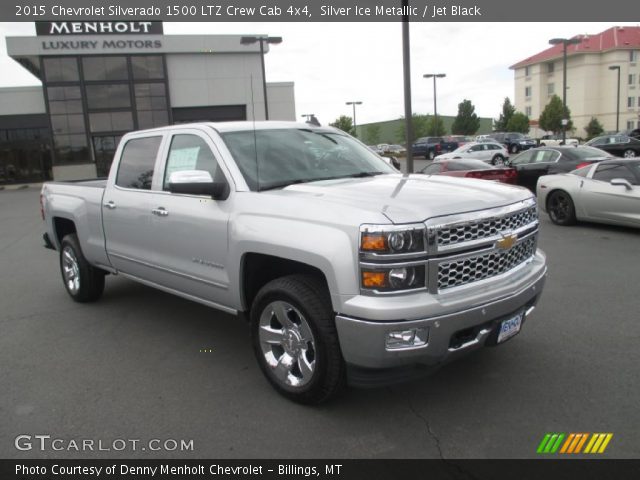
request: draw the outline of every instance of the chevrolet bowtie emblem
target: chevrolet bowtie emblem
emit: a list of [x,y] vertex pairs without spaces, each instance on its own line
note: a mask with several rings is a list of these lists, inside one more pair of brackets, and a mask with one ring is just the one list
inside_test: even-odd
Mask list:
[[517,240],[517,234],[503,234],[502,238],[496,242],[495,247],[504,250],[508,250],[514,246]]

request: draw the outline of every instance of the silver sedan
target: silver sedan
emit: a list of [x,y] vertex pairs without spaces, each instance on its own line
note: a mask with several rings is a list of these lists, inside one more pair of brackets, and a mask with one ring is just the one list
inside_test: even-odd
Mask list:
[[509,155],[507,150],[503,145],[496,142],[486,142],[473,142],[467,143],[451,152],[437,156],[434,160],[443,160],[466,159],[471,158],[481,160],[492,165],[500,165],[504,164]]
[[540,177],[537,184],[537,193],[539,208],[548,213],[552,222],[558,225],[570,225],[579,220],[633,227],[640,227],[640,160],[615,159],[603,161],[566,174],[548,175]]

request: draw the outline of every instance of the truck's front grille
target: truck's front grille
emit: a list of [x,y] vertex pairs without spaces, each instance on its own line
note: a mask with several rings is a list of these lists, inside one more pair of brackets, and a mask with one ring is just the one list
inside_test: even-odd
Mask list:
[[439,291],[450,288],[459,286],[501,274],[517,266],[535,254],[536,244],[536,235],[528,238],[507,251],[495,251],[450,261],[444,261],[438,264],[437,284]]
[[524,210],[496,218],[488,218],[439,228],[436,233],[438,247],[448,246],[495,236],[504,231],[512,231],[530,224],[537,220],[537,207],[534,205]]

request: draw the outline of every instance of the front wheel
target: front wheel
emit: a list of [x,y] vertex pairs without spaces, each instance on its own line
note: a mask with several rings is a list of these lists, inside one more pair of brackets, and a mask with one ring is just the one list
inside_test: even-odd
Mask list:
[[504,165],[505,161],[504,157],[503,156],[498,154],[494,156],[491,162],[491,164],[495,166],[498,165]]
[[574,203],[573,202],[570,195],[566,192],[559,190],[558,191],[552,192],[547,201],[547,210],[549,213],[549,217],[554,224],[562,226],[566,226],[575,224],[576,220]]
[[625,158],[634,158],[636,157],[636,153],[635,151],[631,149],[628,149],[624,151],[623,156]]
[[269,382],[279,393],[296,402],[304,404],[316,404],[324,402],[337,395],[345,383],[346,371],[339,344],[330,297],[325,285],[316,277],[308,275],[291,275],[270,281],[258,293],[251,307],[251,330],[254,352],[260,367]]
[[83,254],[76,234],[65,235],[61,243],[60,256],[60,268],[63,281],[66,289],[68,293],[74,301],[82,303],[95,301],[99,299],[103,292],[105,284],[105,272],[90,265]]

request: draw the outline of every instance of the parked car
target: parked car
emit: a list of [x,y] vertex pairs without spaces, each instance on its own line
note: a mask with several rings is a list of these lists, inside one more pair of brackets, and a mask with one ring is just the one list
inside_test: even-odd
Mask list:
[[443,154],[437,156],[436,159],[440,160],[444,160],[468,158],[476,159],[484,161],[493,165],[501,165],[508,159],[509,155],[504,145],[494,142],[472,142],[464,145],[451,152]]
[[566,174],[539,177],[537,188],[537,196],[541,210],[548,213],[552,222],[558,225],[570,225],[579,220],[633,227],[640,227],[640,159],[614,159],[600,162],[594,165],[590,165]]
[[414,142],[412,146],[414,157],[423,156],[429,160],[433,160],[439,154],[455,150],[457,147],[457,142],[446,142],[443,137],[421,137]]
[[499,143],[504,144],[507,148],[509,152],[514,154],[537,146],[535,141],[521,133],[515,132],[496,132],[489,135]]
[[572,138],[567,138],[563,141],[561,135],[549,134],[547,135],[543,135],[539,140],[539,146],[560,146],[564,145],[571,146],[579,146],[579,140]]
[[535,191],[538,178],[544,175],[562,173],[566,173],[584,166],[611,158],[610,154],[599,149],[587,146],[570,147],[565,145],[557,147],[542,147],[529,150],[521,153],[508,162],[518,171],[517,184],[528,188],[532,191]]
[[627,130],[619,132],[617,132],[617,134],[626,135],[630,137],[635,138],[640,140],[640,128],[636,128],[638,129]]
[[493,167],[480,160],[470,158],[468,159],[443,160],[437,159],[419,172],[425,174],[442,175],[491,180],[502,182],[502,183],[515,184],[517,173],[514,168],[506,167]]
[[395,155],[402,155],[406,154],[406,148],[400,145],[394,144],[388,146],[385,153],[389,153]]
[[381,149],[379,145],[369,145],[368,148],[372,151],[378,155],[387,163],[391,165],[398,170],[401,170],[401,165],[398,159],[394,156],[389,154]]
[[382,155],[385,153],[384,150],[377,145],[368,145],[368,148],[378,155]]
[[451,136],[446,136],[444,137],[444,141],[448,143],[452,146],[457,145],[456,149],[468,143],[473,140],[469,137],[468,137],[461,135],[449,135]]
[[640,156],[640,140],[624,135],[615,134],[617,135],[605,135],[597,137],[589,141],[585,145],[596,147],[619,157],[630,158]]
[[57,251],[62,283],[72,301],[96,302],[103,292],[106,274],[119,275],[249,320],[250,341],[259,366],[269,383],[281,394],[300,403],[315,404],[336,396],[345,384],[373,386],[410,378],[486,345],[499,345],[521,332],[543,291],[547,268],[544,254],[536,248],[539,224],[535,197],[527,190],[491,182],[476,182],[447,176],[401,175],[354,138],[337,129],[300,123],[274,122],[190,123],[125,134],[119,144],[107,181],[45,182],[40,199],[45,228],[44,245]]

